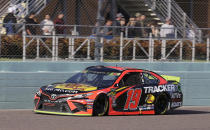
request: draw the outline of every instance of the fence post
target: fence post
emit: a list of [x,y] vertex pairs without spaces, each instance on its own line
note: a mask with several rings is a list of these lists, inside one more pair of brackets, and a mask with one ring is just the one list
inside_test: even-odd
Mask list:
[[24,23],[22,35],[23,39],[23,61],[27,60],[26,59],[26,34],[25,25]]
[[183,59],[183,41],[181,41],[180,46],[180,61],[184,60]]
[[166,60],[166,40],[162,40],[161,51],[161,58],[162,60]]
[[38,37],[37,40],[37,54],[36,58],[39,59],[40,55],[40,41]]
[[199,34],[199,39],[198,39],[200,43],[202,40],[202,30],[199,29],[198,32],[199,32],[198,36]]
[[103,43],[104,41],[103,36],[100,40],[101,47],[100,50],[100,61],[103,62],[104,60],[104,44]]
[[74,38],[71,38],[71,47],[72,45],[71,50],[72,48],[71,53],[71,58],[74,59],[74,54],[75,56],[74,51],[74,46],[75,42]]
[[52,44],[52,61],[55,61],[55,31],[53,31]]
[[176,27],[175,30],[175,37],[177,40],[178,31]]
[[58,61],[58,47],[59,37],[55,37],[56,40],[55,45],[56,45],[55,48],[55,61]]
[[120,39],[120,62],[122,62],[123,58],[123,32],[121,32]]
[[90,40],[92,39],[88,39],[87,48],[87,58],[89,61],[90,57]]
[[192,62],[196,61],[195,60],[195,37],[193,38],[192,47]]
[[136,38],[133,42],[133,59],[131,60],[135,60],[136,58]]
[[171,18],[171,3],[172,5],[171,0],[168,0],[168,6],[167,4],[168,8],[168,18]]
[[77,27],[78,26],[74,25],[74,29],[72,35],[75,35],[76,37],[77,33]]
[[125,30],[125,37],[128,38],[128,29],[129,29],[126,25]]
[[209,62],[209,58],[210,54],[209,55],[210,51],[210,40],[208,36],[207,41],[207,62]]
[[150,33],[149,36],[149,62],[152,62],[152,33]]
[[152,39],[152,63],[154,60],[154,55],[155,45],[155,41],[156,40]]
[[72,48],[71,38],[69,36],[68,41],[69,41],[68,52],[69,55],[68,58],[71,59],[71,49],[72,51],[71,46]]
[[183,13],[183,38],[187,37],[186,36],[186,13]]

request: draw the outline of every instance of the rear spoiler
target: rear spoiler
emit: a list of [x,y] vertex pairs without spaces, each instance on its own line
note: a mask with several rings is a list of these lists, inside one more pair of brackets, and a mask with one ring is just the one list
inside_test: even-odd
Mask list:
[[180,82],[180,80],[181,78],[176,76],[162,75],[161,76],[168,81],[173,81]]

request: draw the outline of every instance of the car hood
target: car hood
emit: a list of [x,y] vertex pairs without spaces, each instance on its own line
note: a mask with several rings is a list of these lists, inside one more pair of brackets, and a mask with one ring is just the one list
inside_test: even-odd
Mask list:
[[42,86],[42,90],[48,93],[67,94],[75,94],[88,92],[97,90],[98,88],[96,87],[83,84],[71,83],[65,83],[63,84],[56,84],[50,85],[43,87]]

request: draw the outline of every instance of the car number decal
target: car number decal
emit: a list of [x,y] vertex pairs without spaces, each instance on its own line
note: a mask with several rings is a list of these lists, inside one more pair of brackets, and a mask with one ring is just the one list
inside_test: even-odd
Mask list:
[[142,91],[142,89],[138,88],[136,89],[130,89],[127,93],[127,98],[124,108],[124,110],[136,110],[138,107],[139,102],[141,97]]

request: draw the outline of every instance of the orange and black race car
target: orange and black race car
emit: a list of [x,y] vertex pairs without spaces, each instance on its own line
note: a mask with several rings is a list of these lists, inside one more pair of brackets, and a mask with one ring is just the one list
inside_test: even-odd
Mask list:
[[108,66],[92,66],[87,68],[83,71],[74,75],[64,83],[57,83],[46,86],[41,87],[39,91],[35,95],[34,100],[35,106],[34,111],[37,113],[53,114],[66,115],[94,116],[113,115],[130,115],[153,114],[164,114],[168,111],[176,108],[182,106],[183,99],[183,95],[181,90],[180,79],[179,77],[163,75],[160,75],[154,72],[140,69],[118,67]]

